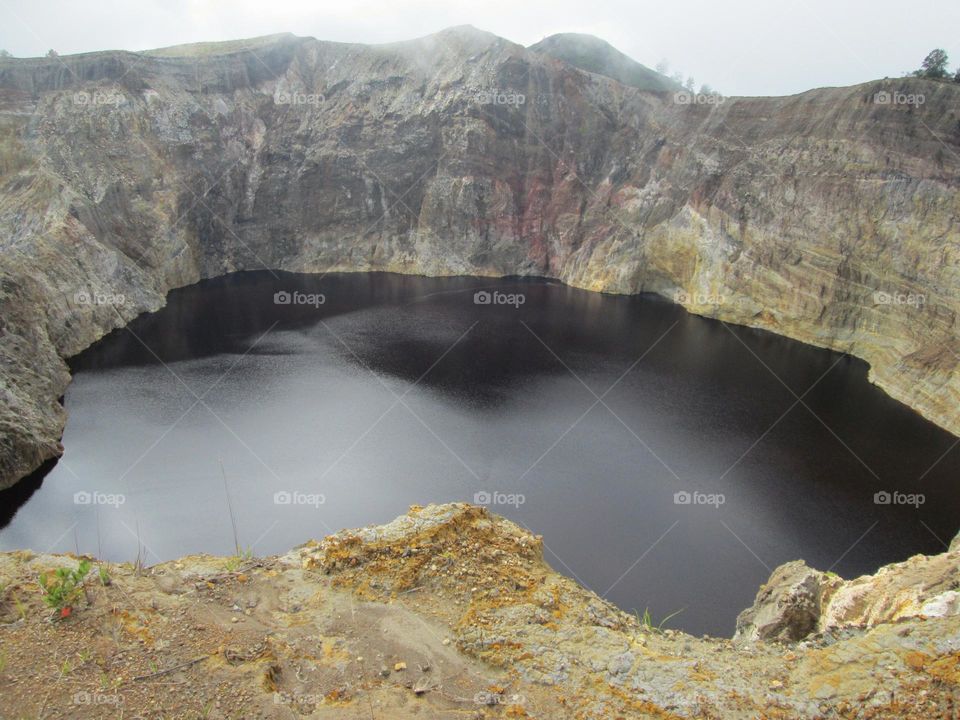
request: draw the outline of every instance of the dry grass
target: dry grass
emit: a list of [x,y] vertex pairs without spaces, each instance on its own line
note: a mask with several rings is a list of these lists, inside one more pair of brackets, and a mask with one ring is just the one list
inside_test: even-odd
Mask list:
[[23,146],[19,138],[17,125],[8,121],[0,121],[0,178],[17,173],[32,164],[33,159]]

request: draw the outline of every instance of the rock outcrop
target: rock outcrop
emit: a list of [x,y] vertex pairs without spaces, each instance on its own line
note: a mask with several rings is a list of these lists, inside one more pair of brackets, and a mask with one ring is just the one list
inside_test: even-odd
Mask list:
[[[543,560],[541,539],[480,507],[455,504],[412,508],[409,514],[384,526],[345,531],[275,558],[190,557],[146,569],[103,563],[103,573],[93,572],[68,617],[51,621],[36,576],[59,567],[77,567],[75,558],[19,552],[0,554],[0,636],[6,664],[0,668],[5,710],[10,716],[100,718],[122,704],[123,716],[408,718],[437,717],[577,719],[640,718],[955,718],[960,710],[960,618],[956,612],[896,616],[862,615],[857,622],[797,643],[722,640],[653,629],[552,570]],[[960,577],[956,554],[929,559],[929,565],[899,564],[860,581],[868,605],[897,604],[884,577],[938,585],[951,563],[954,582]],[[797,576],[796,568],[778,571],[774,577]]]
[[[698,313],[769,330],[867,359],[874,382],[944,427],[960,433],[957,316],[960,301],[960,86],[917,79],[887,80],[778,98],[701,98],[640,89],[523,47],[471,28],[456,28],[420,40],[373,47],[286,36],[141,53],[109,52],[44,59],[0,59],[0,486],[9,485],[56,453],[65,415],[57,401],[69,380],[64,360],[140,313],[160,308],[169,289],[231,271],[267,268],[309,272],[382,270],[408,273],[547,276],[581,288],[618,293],[657,292]],[[562,56],[562,38],[546,50]]]
[[946,552],[935,556],[917,555],[905,561],[883,567],[876,574],[845,581],[833,574],[810,569],[803,561],[790,562],[777,568],[758,593],[753,606],[739,615],[735,641],[772,640],[799,641],[816,634],[832,633],[851,628],[866,628],[885,623],[896,623],[911,618],[930,618],[960,615],[960,535]]
[[803,560],[796,560],[778,567],[760,590],[752,607],[743,611],[738,618],[735,640],[799,641],[816,631],[823,613],[826,597],[833,584],[833,579],[825,573],[809,568]]

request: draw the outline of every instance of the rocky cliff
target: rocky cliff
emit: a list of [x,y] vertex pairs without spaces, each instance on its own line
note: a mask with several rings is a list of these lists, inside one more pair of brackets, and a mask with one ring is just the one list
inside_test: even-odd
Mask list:
[[[960,717],[960,608],[955,600],[960,579],[960,541],[948,553],[885,567],[876,575],[846,582],[831,576],[836,608],[802,629],[798,619],[793,564],[778,569],[745,616],[736,642],[658,629],[618,609],[545,565],[540,538],[478,507],[458,504],[412,508],[409,514],[383,526],[341,532],[278,557],[188,557],[147,569],[106,563],[90,574],[67,616],[52,620],[36,578],[59,568],[77,568],[75,557],[0,552],[0,631],[4,709],[12,717],[87,718],[117,717],[512,718],[551,719],[670,718],[736,719],[857,718],[946,719]],[[792,638],[767,632],[773,625],[794,628]],[[897,588],[920,587],[907,604]]]
[[47,59],[0,59],[0,484],[8,485],[56,453],[65,415],[57,401],[70,378],[63,360],[140,313],[160,308],[169,289],[230,271],[265,268],[312,272],[382,270],[408,273],[549,276],[578,287],[615,293],[658,292],[699,313],[758,327],[860,356],[871,364],[871,378],[890,393],[953,432],[960,432],[957,315],[960,304],[960,87],[916,79],[888,80],[779,98],[708,98],[641,89],[560,61],[557,43],[532,51],[472,28],[455,28],[417,41],[378,46],[331,43],[288,35],[143,53],[107,52]]

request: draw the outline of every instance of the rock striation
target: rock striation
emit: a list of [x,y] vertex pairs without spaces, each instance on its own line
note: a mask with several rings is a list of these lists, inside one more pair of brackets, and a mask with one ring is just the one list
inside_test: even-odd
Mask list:
[[45,59],[0,59],[0,486],[8,486],[57,453],[65,415],[58,401],[70,379],[64,360],[137,315],[161,307],[168,290],[224,273],[265,268],[310,272],[375,270],[436,275],[538,275],[600,292],[658,292],[697,313],[765,329],[864,358],[876,384],[943,427],[960,434],[957,316],[960,282],[960,86],[917,79],[885,80],[776,98],[708,98],[632,85],[622,56],[608,69],[591,54],[587,71],[579,36],[561,36],[530,50],[468,26],[413,41],[374,46],[326,42],[287,35],[136,53],[114,51]]

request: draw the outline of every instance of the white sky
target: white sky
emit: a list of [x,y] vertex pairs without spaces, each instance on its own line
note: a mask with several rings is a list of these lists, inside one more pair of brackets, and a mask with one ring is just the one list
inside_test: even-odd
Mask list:
[[711,0],[474,0],[197,0],[0,0],[0,46],[18,56],[40,56],[52,47],[62,54],[107,49],[137,50],[191,42],[234,39],[283,32],[329,40],[360,42],[386,42],[417,37],[454,25],[471,24],[527,46],[556,32],[582,32],[599,36],[650,68],[666,57],[672,67],[725,94],[760,95],[788,94],[819,86],[852,84],[884,76],[897,77],[917,67],[928,51],[941,46],[951,55],[951,72],[960,64],[960,2],[953,0]]

